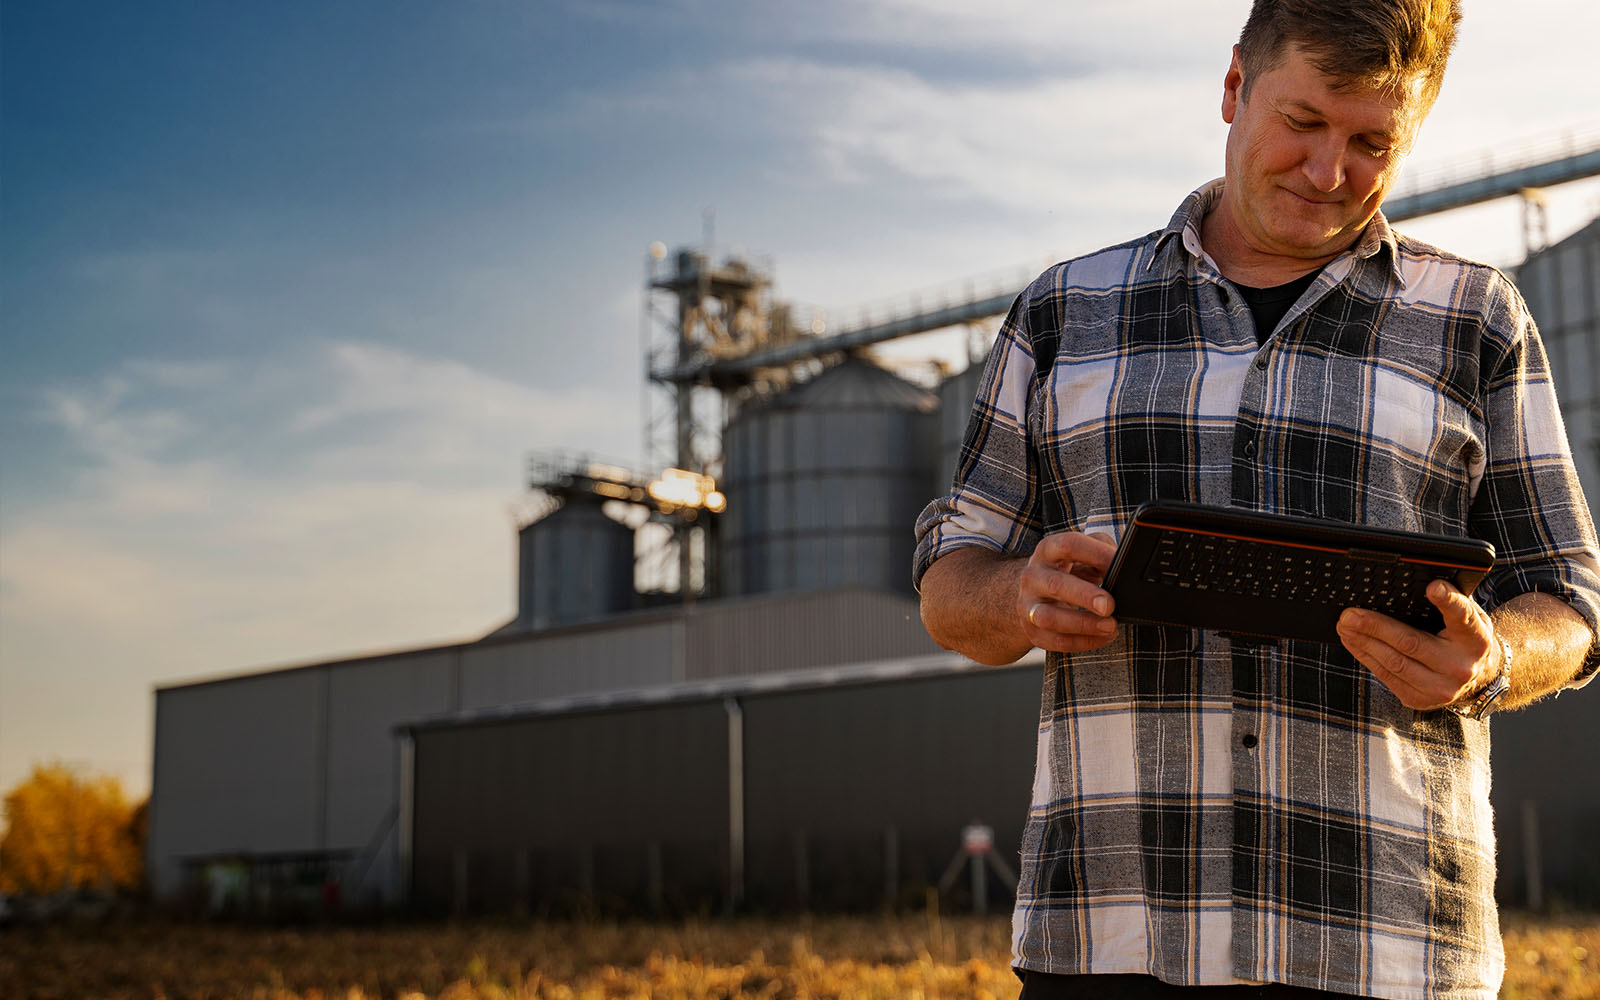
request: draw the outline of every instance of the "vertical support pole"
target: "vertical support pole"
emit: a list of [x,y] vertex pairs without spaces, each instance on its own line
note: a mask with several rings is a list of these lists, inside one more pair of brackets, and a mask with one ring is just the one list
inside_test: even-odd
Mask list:
[[1539,812],[1537,801],[1529,799],[1522,802],[1521,811],[1521,821],[1523,845],[1523,855],[1527,893],[1527,905],[1530,911],[1539,912],[1544,908]]
[[461,709],[462,701],[463,647],[457,646],[453,651],[449,679],[449,709],[452,713]]
[[987,915],[987,892],[986,883],[987,867],[985,863],[985,855],[980,853],[972,853],[970,857],[971,879],[971,888],[973,900],[974,913],[979,916]]
[[1529,257],[1546,248],[1549,243],[1549,236],[1546,199],[1542,190],[1535,188],[1523,188],[1519,193],[1522,201],[1523,215],[1524,257]]
[[415,745],[413,733],[405,731],[399,737],[398,788],[398,818],[396,872],[400,902],[409,907],[413,902],[414,869],[415,795]]
[[[680,252],[678,259],[680,286],[677,290],[679,301],[679,333],[677,361],[680,366],[692,359],[696,351],[695,335],[702,323],[710,288],[711,249],[708,244],[702,257]],[[695,438],[694,383],[679,381],[673,384],[677,397],[677,468],[700,473],[706,472],[699,460]],[[673,527],[678,549],[680,600],[685,605],[693,603],[691,529],[686,521],[678,518]],[[694,292],[690,292],[682,280],[684,262],[692,262],[696,268]]]
[[793,836],[793,843],[797,902],[802,910],[810,909],[810,900],[811,884],[809,866],[809,853],[807,833],[803,830],[796,830]]
[[729,697],[723,700],[728,719],[728,747],[729,857],[729,879],[726,904],[727,911],[731,914],[742,905],[745,892],[745,814],[744,791],[744,729],[742,708],[737,698]]
[[659,914],[664,910],[664,888],[663,849],[660,840],[651,840],[647,845],[647,890],[648,902],[652,912]]
[[886,908],[892,908],[897,904],[900,888],[898,831],[893,825],[884,830],[884,904]]

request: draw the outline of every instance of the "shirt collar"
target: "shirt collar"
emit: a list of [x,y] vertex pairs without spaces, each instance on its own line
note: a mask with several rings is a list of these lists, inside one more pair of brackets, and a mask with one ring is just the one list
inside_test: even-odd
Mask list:
[[[1168,243],[1176,243],[1192,257],[1199,259],[1205,256],[1201,240],[1201,226],[1205,217],[1218,203],[1222,196],[1224,181],[1218,177],[1189,194],[1174,213],[1166,226],[1160,233],[1147,270],[1154,267]],[[1352,263],[1370,261],[1377,266],[1385,266],[1395,282],[1403,288],[1406,283],[1401,268],[1396,236],[1380,210],[1368,224],[1353,247],[1327,265],[1331,271],[1340,260],[1353,258]]]

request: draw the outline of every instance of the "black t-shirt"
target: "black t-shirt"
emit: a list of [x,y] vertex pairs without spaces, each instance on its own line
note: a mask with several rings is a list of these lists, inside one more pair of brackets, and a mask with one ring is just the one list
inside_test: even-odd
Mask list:
[[1287,283],[1267,288],[1257,288],[1235,284],[1252,312],[1258,344],[1263,344],[1281,319],[1320,273],[1318,269]]

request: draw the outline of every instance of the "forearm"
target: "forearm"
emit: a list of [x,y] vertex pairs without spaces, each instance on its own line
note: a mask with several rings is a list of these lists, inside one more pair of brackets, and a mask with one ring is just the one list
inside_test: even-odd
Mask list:
[[974,546],[957,549],[941,557],[928,568],[921,581],[921,617],[930,636],[944,648],[954,650],[978,662],[990,665],[1011,664],[1034,646],[1025,633],[1017,608],[1020,576],[1028,564],[1027,558],[1009,557],[989,549]]
[[1565,602],[1549,594],[1533,592],[1520,595],[1490,613],[1497,635],[1504,639],[1514,655],[1510,689],[1505,698],[1502,708],[1519,708],[1555,692],[1574,677],[1583,664],[1593,638],[1585,620]]

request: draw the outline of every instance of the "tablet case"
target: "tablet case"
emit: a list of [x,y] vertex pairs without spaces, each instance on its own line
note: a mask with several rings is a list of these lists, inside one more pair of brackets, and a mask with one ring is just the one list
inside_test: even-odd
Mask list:
[[1115,618],[1208,629],[1245,636],[1337,643],[1336,622],[1345,607],[1374,609],[1433,634],[1444,628],[1441,616],[1424,594],[1431,580],[1445,578],[1469,596],[1494,563],[1493,545],[1476,539],[1374,528],[1343,522],[1170,501],[1156,501],[1141,506],[1124,535],[1103,584],[1116,601]]

